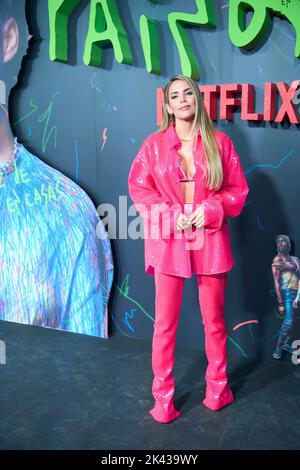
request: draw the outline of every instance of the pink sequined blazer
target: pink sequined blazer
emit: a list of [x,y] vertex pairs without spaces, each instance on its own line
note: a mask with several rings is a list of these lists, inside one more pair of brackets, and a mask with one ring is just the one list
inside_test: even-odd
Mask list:
[[[145,269],[146,273],[153,275],[155,270],[165,273],[188,278],[192,276],[191,253],[187,248],[186,239],[176,228],[177,219],[180,213],[184,211],[184,203],[180,185],[179,171],[180,157],[177,150],[181,147],[181,143],[176,133],[173,123],[164,132],[157,131],[146,138],[133,161],[128,178],[129,194],[143,220],[144,229]],[[216,130],[215,134],[220,151],[224,176],[222,188],[216,192],[205,187],[205,166],[206,160],[200,131],[193,149],[195,168],[194,204],[204,204],[204,243],[201,249],[195,249],[193,255],[197,259],[196,272],[200,274],[213,274],[225,272],[231,269],[234,263],[232,255],[227,222],[228,217],[237,216],[241,213],[249,190],[240,162],[232,141],[225,133]]]

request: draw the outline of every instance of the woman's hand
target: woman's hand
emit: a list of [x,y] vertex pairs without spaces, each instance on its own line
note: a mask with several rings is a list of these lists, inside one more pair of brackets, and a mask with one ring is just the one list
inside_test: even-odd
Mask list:
[[298,306],[299,298],[297,295],[293,302],[293,307],[296,309]]
[[201,205],[189,216],[188,221],[189,222],[193,225],[194,225],[198,228],[200,228],[204,226],[204,207],[205,206]]
[[176,226],[177,230],[182,230],[188,228],[189,224],[188,225],[188,220],[186,215],[182,213],[181,212],[177,220]]

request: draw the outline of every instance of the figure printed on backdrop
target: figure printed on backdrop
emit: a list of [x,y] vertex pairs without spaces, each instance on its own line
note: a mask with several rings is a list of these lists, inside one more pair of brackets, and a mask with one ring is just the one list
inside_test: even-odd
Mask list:
[[297,308],[299,307],[300,295],[300,262],[299,258],[290,255],[291,247],[290,237],[286,235],[278,235],[275,240],[277,247],[277,253],[272,262],[272,271],[274,282],[275,291],[278,303],[279,314],[283,315],[283,321],[279,333],[277,344],[273,354],[274,359],[281,359],[283,352],[293,354],[294,350],[292,346]]
[[159,129],[145,139],[132,163],[128,179],[129,193],[143,220],[145,239],[145,272],[154,276],[155,286],[155,319],[152,346],[152,367],[154,375],[152,390],[155,405],[150,412],[155,421],[167,423],[179,417],[181,412],[174,407],[175,382],[173,374],[175,341],[185,278],[196,276],[199,302],[205,331],[205,348],[208,364],[206,371],[206,395],[203,403],[210,410],[219,410],[234,401],[234,397],[228,382],[227,372],[226,327],[224,316],[224,294],[228,272],[234,264],[230,243],[227,218],[240,215],[248,193],[248,186],[237,154],[232,141],[224,132],[215,130],[204,106],[202,95],[195,81],[183,75],[174,75],[164,89],[163,122]]
[[[0,0],[0,210],[0,319],[33,325],[37,325],[97,336],[107,337],[107,305],[113,278],[113,266],[110,243],[92,202],[85,192],[71,180],[30,153],[13,136],[9,122],[8,109],[8,97],[18,75],[21,62],[27,48],[27,27],[25,17],[25,0]],[[100,240],[96,234],[96,228],[104,233]]]

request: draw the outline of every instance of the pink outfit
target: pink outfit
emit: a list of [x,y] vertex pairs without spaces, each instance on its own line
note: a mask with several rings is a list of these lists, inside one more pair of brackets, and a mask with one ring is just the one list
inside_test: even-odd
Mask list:
[[[146,273],[155,275],[156,296],[155,301],[155,319],[152,346],[152,365],[154,376],[152,391],[155,403],[150,413],[155,420],[164,423],[171,422],[179,416],[180,412],[175,409],[173,400],[175,389],[173,373],[176,333],[179,317],[184,279],[196,273],[199,300],[205,331],[205,347],[208,363],[206,374],[206,396],[203,402],[205,406],[213,410],[218,410],[232,402],[234,398],[228,383],[226,371],[226,327],[224,319],[224,294],[227,276],[227,272],[233,264],[226,217],[239,215],[244,205],[248,191],[248,187],[237,155],[231,140],[224,132],[216,131],[216,138],[219,146],[224,176],[223,185],[220,191],[213,191],[205,188],[205,168],[206,162],[200,131],[193,150],[195,167],[194,182],[182,182],[187,178],[180,166],[177,150],[181,145],[172,123],[166,131],[153,133],[145,140],[133,162],[129,176],[129,193],[144,221],[145,241],[145,259]],[[182,211],[189,216],[199,204],[204,204],[204,229],[199,229],[193,226],[188,230],[177,232],[176,227],[177,218]],[[187,184],[195,185],[189,196],[194,202],[185,202],[185,192],[183,186]]]
[[231,269],[234,263],[231,251],[227,221],[227,217],[239,215],[244,205],[248,191],[248,186],[240,162],[230,138],[224,133],[220,131],[215,131],[216,138],[220,149],[224,175],[224,182],[221,190],[213,191],[205,187],[205,165],[206,161],[200,131],[193,151],[196,171],[195,176],[194,204],[204,204],[205,213],[204,244],[202,248],[193,250],[194,269],[192,270],[191,250],[186,248],[186,239],[181,232],[176,230],[176,224],[179,214],[184,211],[184,203],[179,175],[180,170],[179,165],[180,158],[177,149],[182,146],[172,123],[164,132],[158,131],[146,138],[138,152],[132,164],[128,180],[129,193],[144,221],[145,241],[145,272],[154,276],[154,270],[169,274],[188,278],[192,276],[192,272],[199,274],[213,274],[225,272]]

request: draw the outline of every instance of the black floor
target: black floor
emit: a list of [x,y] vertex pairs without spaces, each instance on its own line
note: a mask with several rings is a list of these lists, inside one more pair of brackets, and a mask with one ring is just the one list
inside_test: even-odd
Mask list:
[[0,321],[0,339],[6,343],[7,360],[5,365],[0,365],[1,386],[0,401],[0,449],[72,449],[127,450],[232,449],[246,450],[263,449],[300,449],[300,417],[299,408],[300,386],[300,365],[293,365],[289,357],[284,360],[250,361],[240,357],[229,357],[229,371],[231,384],[236,397],[235,403],[218,412],[210,411],[203,406],[205,361],[203,355],[197,351],[177,348],[175,374],[177,387],[175,404],[183,415],[172,424],[161,424],[154,422],[148,411],[152,406],[151,387],[152,380],[151,361],[151,342],[114,336],[107,340]]

